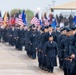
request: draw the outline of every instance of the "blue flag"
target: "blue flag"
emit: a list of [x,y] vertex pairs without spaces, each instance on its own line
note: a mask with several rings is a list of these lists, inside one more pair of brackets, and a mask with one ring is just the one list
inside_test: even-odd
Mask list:
[[22,16],[22,20],[25,26],[26,24],[27,26],[26,15],[24,10],[23,9]]
[[76,17],[75,15],[73,21],[75,24],[76,26]]
[[57,26],[56,20],[54,20],[51,25],[52,25],[53,28],[56,29],[56,24]]
[[43,26],[44,26],[44,24],[42,20],[40,20],[40,25]]

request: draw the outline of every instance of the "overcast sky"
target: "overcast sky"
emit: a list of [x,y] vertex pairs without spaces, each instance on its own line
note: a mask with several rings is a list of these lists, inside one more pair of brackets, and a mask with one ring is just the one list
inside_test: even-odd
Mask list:
[[[18,8],[23,9],[30,9],[34,11],[36,11],[36,10],[39,6],[41,9],[41,11],[45,10],[45,7],[49,7],[49,5],[53,6],[53,5],[52,1],[54,0],[4,0],[0,0],[0,9],[2,12],[3,13],[6,11],[10,11],[12,9],[16,8],[20,9]],[[55,0],[56,1],[55,4],[55,5],[59,5],[70,1],[74,1],[73,0]]]

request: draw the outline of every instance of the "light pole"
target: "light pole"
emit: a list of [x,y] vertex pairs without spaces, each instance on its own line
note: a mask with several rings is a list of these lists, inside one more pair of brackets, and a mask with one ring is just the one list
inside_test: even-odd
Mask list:
[[[57,1],[53,0],[52,0],[53,6],[54,7],[55,6],[55,2]],[[54,15],[54,12],[53,13]]]
[[53,0],[52,0],[53,6],[54,7],[55,6],[55,2],[57,1]]

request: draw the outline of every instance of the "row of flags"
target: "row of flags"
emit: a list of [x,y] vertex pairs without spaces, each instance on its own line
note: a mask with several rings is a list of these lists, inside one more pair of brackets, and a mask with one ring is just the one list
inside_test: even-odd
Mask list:
[[49,23],[48,19],[44,16],[44,19],[43,17],[40,21],[39,16],[37,12],[36,14],[33,18],[30,23],[32,24],[39,25],[49,25]]
[[[38,26],[39,25],[43,26],[52,25],[54,29],[55,27],[56,29],[57,22],[56,24],[56,19],[52,17],[50,18],[47,18],[46,13],[43,14],[45,15],[41,17],[41,19],[40,21],[39,16],[37,12],[36,14],[32,19],[30,23],[33,24],[34,24]],[[49,15],[49,17],[50,17],[50,16]],[[52,18],[52,21],[51,19]]]
[[[9,18],[8,15],[8,13],[5,13],[3,19],[1,13],[0,11],[0,25],[5,25],[3,26],[12,25],[16,25],[14,24],[21,25],[27,25],[26,14],[24,10],[23,9],[22,13],[19,13],[15,14],[15,16]],[[18,15],[17,16],[17,14],[18,14]]]
[[[0,25],[5,25],[3,26],[12,25],[16,25],[14,24],[21,25],[27,25],[27,19],[25,11],[24,10],[21,12],[17,13],[12,17],[9,18],[8,13],[5,13],[4,17],[3,19],[0,12]],[[56,21],[56,19],[52,18],[53,19],[52,21],[49,17],[48,19],[45,12],[44,14],[41,18],[40,20],[39,18],[39,14],[37,12],[30,22],[30,24],[34,24],[38,26],[40,25],[43,26],[51,25],[55,28],[57,24]]]

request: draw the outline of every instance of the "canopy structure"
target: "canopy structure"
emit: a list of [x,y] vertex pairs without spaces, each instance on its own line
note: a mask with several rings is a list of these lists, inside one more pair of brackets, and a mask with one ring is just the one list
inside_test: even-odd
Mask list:
[[71,2],[70,2],[57,6],[51,8],[51,9],[56,10],[76,10],[76,0],[75,0]]

